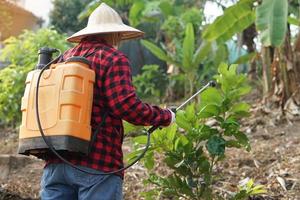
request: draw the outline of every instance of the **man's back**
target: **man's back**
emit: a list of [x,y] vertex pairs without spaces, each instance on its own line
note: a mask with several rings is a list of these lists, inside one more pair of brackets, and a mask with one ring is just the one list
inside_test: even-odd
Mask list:
[[[170,112],[141,102],[136,95],[135,90],[131,82],[131,69],[127,57],[121,52],[109,45],[100,37],[91,37],[84,40],[79,44],[65,53],[63,57],[63,61],[72,56],[86,56],[91,63],[91,68],[95,71],[96,77],[93,100],[91,123],[93,134],[89,156],[80,155],[73,153],[65,153],[64,156],[75,165],[79,165],[106,172],[114,171],[123,167],[123,160],[122,145],[124,130],[123,131],[122,119],[138,125],[168,125],[170,122]],[[57,163],[61,161],[54,156],[50,156],[47,163]]]

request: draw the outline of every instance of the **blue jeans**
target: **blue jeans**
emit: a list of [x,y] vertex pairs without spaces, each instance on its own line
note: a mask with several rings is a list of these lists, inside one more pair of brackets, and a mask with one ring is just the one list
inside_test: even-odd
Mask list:
[[[119,176],[115,175],[93,175],[82,172],[66,164],[61,163],[59,164],[51,164],[45,167],[41,181],[41,199],[44,200],[122,200],[122,180]],[[86,167],[79,166],[81,168],[87,170],[91,172],[95,172],[97,171]]]

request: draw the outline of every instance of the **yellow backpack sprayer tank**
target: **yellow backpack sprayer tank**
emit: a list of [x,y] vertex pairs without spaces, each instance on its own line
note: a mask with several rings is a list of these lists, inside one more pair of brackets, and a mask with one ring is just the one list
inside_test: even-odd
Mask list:
[[[79,152],[87,154],[91,135],[91,128],[90,124],[93,94],[93,90],[95,78],[95,72],[90,67],[89,61],[83,57],[72,57],[62,63],[51,64],[52,54],[57,50],[46,48],[42,48],[39,52],[39,62],[36,69],[30,72],[27,77],[25,90],[21,105],[22,117],[22,121],[19,134],[19,147],[18,152],[21,154],[38,156],[46,152],[49,148],[41,134],[39,126],[43,129],[44,135],[51,144],[57,150],[66,150],[75,152]],[[38,95],[36,99],[38,80],[39,78]],[[38,113],[39,119],[36,118]]]

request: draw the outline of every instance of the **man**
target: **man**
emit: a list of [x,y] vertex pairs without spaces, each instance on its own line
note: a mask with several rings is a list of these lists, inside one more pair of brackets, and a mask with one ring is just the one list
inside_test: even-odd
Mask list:
[[[131,79],[130,65],[125,55],[116,49],[120,41],[137,38],[143,36],[143,32],[126,25],[122,21],[119,15],[110,7],[103,3],[90,15],[87,27],[76,33],[67,39],[69,42],[80,43],[73,48],[68,50],[63,56],[63,60],[73,56],[77,56],[90,55],[86,57],[92,63],[91,68],[95,71],[96,77],[96,81],[94,87],[94,91],[91,126],[96,137],[91,146],[90,153],[86,156],[79,155],[71,152],[62,154],[66,159],[72,163],[85,170],[92,172],[109,172],[117,170],[123,167],[123,156],[121,147],[123,139],[123,130],[122,119],[134,124],[139,125],[167,126],[175,120],[175,114],[171,111],[167,109],[162,109],[156,106],[151,106],[140,101],[136,95]],[[123,173],[111,175],[94,175],[83,172],[63,163],[53,155],[49,155],[46,160],[47,164],[45,168],[41,182],[41,200],[73,200],[77,199],[96,200],[117,200],[122,199],[122,187]],[[95,132],[100,123],[104,124]]]

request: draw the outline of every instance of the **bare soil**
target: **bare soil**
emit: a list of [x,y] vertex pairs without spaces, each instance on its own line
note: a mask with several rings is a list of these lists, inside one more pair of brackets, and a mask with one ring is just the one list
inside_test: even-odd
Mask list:
[[[253,124],[244,127],[251,141],[252,150],[249,153],[243,150],[231,149],[227,150],[226,154],[227,156],[223,163],[215,169],[216,173],[220,178],[216,184],[216,188],[225,198],[237,190],[236,186],[239,181],[248,177],[254,179],[256,183],[265,185],[268,192],[266,195],[255,198],[256,199],[281,200],[300,200],[300,122],[278,123],[268,123],[268,119],[259,119],[255,118],[254,120],[245,124]],[[32,161],[23,166],[13,166],[10,170],[9,178],[0,181],[0,199],[6,200],[39,199],[39,183],[42,172],[43,162],[39,160],[31,158]],[[124,183],[124,200],[131,200],[144,199],[140,196],[140,192],[144,191],[148,188],[143,186],[143,180],[147,175],[147,171],[141,166],[138,163],[126,172]],[[15,130],[11,129],[0,129],[0,154],[16,154],[17,146],[17,134]],[[128,141],[124,147],[125,152],[131,151]],[[165,170],[162,167],[157,167],[161,170]],[[156,164],[160,166],[159,159]]]

